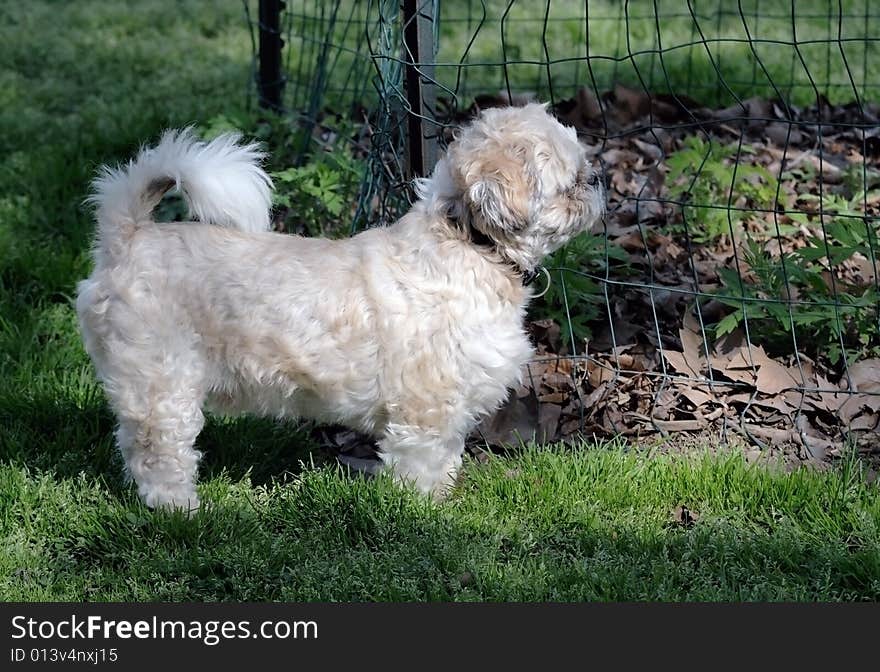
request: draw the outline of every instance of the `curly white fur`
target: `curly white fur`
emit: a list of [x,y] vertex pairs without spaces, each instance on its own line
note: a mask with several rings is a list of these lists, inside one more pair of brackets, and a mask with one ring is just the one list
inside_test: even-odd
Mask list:
[[[270,182],[258,164],[261,153],[230,135],[204,144],[185,131],[166,133],[156,148],[143,150],[125,169],[104,170],[94,183],[97,220],[94,273],[79,284],[77,306],[84,342],[119,420],[117,439],[129,473],[148,506],[198,507],[195,483],[199,454],[194,447],[206,406],[220,412],[303,417],[346,424],[377,437],[384,462],[402,479],[427,492],[440,493],[451,483],[460,462],[465,438],[481,417],[499,407],[533,351],[522,325],[530,291],[522,286],[521,271],[533,269],[544,256],[593,224],[603,213],[604,196],[573,130],[563,127],[539,105],[489,110],[462,132],[430,177],[418,183],[419,200],[408,214],[391,227],[368,230],[347,240],[310,239],[267,232]],[[153,223],[149,212],[172,185],[182,189],[200,223]],[[474,228],[485,240],[474,242]]]

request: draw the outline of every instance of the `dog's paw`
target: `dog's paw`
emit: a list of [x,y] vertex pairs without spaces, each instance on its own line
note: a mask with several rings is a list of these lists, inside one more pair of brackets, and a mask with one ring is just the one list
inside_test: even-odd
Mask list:
[[393,475],[395,480],[404,487],[411,488],[422,495],[427,496],[437,503],[442,502],[448,498],[454,487],[456,480],[456,472],[440,472],[433,474],[420,473],[416,475],[408,472],[401,472],[398,468],[394,468]]
[[140,493],[145,504],[152,509],[178,510],[190,516],[198,512],[200,505],[200,501],[194,488],[180,488],[174,489],[163,487]]
[[440,503],[448,499],[454,489],[456,481],[457,480],[455,475],[447,475],[442,479],[434,483],[426,492],[436,503]]

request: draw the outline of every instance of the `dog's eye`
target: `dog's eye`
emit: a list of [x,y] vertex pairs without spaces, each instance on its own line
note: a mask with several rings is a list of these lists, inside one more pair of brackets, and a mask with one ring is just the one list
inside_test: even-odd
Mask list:
[[594,187],[598,184],[599,180],[599,178],[597,174],[596,173],[592,173],[589,177],[587,181],[587,184],[592,187]]

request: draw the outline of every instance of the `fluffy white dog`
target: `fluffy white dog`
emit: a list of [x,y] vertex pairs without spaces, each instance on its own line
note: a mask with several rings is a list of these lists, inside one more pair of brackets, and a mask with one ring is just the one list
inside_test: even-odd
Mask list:
[[[78,285],[77,309],[85,344],[119,421],[116,439],[129,472],[147,506],[198,508],[195,482],[200,454],[193,446],[204,422],[203,407],[221,412],[304,417],[343,424],[377,437],[383,462],[402,480],[438,495],[453,481],[467,436],[479,419],[501,405],[533,351],[522,322],[531,291],[523,281],[538,268],[542,258],[594,224],[604,211],[604,192],[573,129],[562,126],[539,104],[489,110],[461,131],[431,176],[417,182],[418,203],[395,225],[368,230],[347,240],[311,239],[268,232],[271,182],[259,165],[262,156],[255,145],[243,145],[231,134],[204,143],[186,131],[166,132],[156,147],[144,150],[125,167],[104,169],[94,183],[97,224],[93,274]],[[150,211],[171,187],[180,188],[199,223],[155,223]]]

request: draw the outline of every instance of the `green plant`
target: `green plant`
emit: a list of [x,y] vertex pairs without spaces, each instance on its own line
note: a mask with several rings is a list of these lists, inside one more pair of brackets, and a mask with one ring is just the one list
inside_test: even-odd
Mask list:
[[849,164],[842,172],[842,181],[848,195],[863,197],[870,190],[880,185],[880,171],[869,168],[864,162],[854,162]]
[[[349,226],[366,166],[365,162],[356,156],[342,139],[350,135],[341,121],[335,144],[319,146],[316,141],[306,143],[310,131],[289,118],[272,116],[261,118],[244,113],[217,115],[199,125],[200,136],[210,139],[226,132],[248,129],[246,135],[254,137],[266,147],[268,168],[274,183],[273,203],[277,210],[276,215],[286,231],[312,236],[340,236],[349,234]],[[172,197],[159,208],[160,215],[166,210],[177,216],[181,207]]]
[[311,235],[346,235],[357,197],[365,166],[363,161],[353,156],[347,148],[339,146],[328,150],[315,152],[304,165],[287,168],[271,173],[276,185],[274,204],[282,207],[282,217],[286,229]]
[[609,262],[614,261],[625,265],[629,258],[626,251],[619,247],[608,245],[605,236],[601,234],[585,234],[576,238],[550,256],[546,262],[547,269],[557,272],[546,293],[534,307],[536,317],[552,319],[561,325],[561,336],[564,348],[570,348],[572,335],[579,342],[592,336],[590,325],[600,316],[600,306],[604,300],[600,292],[599,284],[588,275],[603,275]]
[[[797,254],[809,261],[818,261],[826,257],[832,266],[837,265],[859,253],[870,259],[879,253],[878,247],[877,222],[865,217],[860,208],[866,194],[860,194],[851,199],[833,194],[824,195],[821,199],[814,195],[808,194],[800,197],[801,201],[821,203],[821,211],[826,218],[820,226],[825,231],[817,236],[812,234],[808,239],[808,246],[797,250]],[[797,213],[791,219],[805,225],[809,218],[803,213]]]
[[[722,268],[717,271],[727,293],[718,295],[718,300],[736,309],[717,323],[715,333],[719,337],[732,331],[747,319],[751,338],[781,351],[791,342],[793,327],[798,337],[798,345],[814,356],[825,355],[834,366],[840,362],[845,349],[852,359],[861,356],[873,356],[880,353],[880,328],[878,324],[878,293],[874,285],[848,283],[839,278],[831,280],[836,269],[859,253],[872,260],[877,251],[878,223],[852,218],[861,215],[854,209],[854,203],[836,196],[823,198],[823,210],[832,216],[824,224],[824,236],[809,235],[806,245],[775,259],[756,241],[749,240],[744,249],[742,274],[731,268]],[[810,221],[804,212],[792,217],[805,226]]]
[[[750,145],[723,145],[694,136],[686,138],[681,149],[668,157],[666,162],[672,176],[669,198],[682,203],[682,225],[696,243],[708,243],[739,230],[748,213],[742,211],[737,199],[744,198],[746,206],[765,209],[771,207],[776,197],[776,179],[761,165],[747,163],[742,156],[755,154]],[[739,209],[728,208],[728,202]]]

